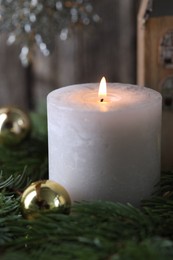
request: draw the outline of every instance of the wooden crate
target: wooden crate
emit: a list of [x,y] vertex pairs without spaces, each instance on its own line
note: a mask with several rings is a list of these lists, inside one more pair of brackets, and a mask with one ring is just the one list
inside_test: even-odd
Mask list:
[[[140,85],[152,88],[158,91],[162,94],[163,100],[162,132],[162,154],[161,159],[162,165],[162,169],[167,170],[173,169],[173,13],[171,16],[170,9],[170,5],[171,3],[173,8],[173,2],[167,1],[169,0],[164,1],[165,4],[163,12],[160,9],[152,15],[151,5],[155,1],[146,0],[142,0],[138,15],[138,36],[137,75],[137,83]],[[168,15],[166,15],[167,11],[168,7]]]

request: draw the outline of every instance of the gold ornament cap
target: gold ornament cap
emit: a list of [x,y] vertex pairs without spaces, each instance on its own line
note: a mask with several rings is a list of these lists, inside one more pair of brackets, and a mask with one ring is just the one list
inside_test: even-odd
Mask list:
[[2,107],[4,108],[0,108],[0,143],[4,145],[14,145],[18,144],[27,136],[31,129],[31,122],[29,117],[26,113],[19,109],[15,107]]
[[71,205],[71,201],[70,197],[68,193],[64,188],[64,187],[57,183],[53,181],[49,180],[43,180],[32,183],[24,192],[21,198],[21,211],[24,218],[29,219],[33,219],[37,217],[44,212],[47,211],[55,209],[59,209],[60,214],[61,213],[69,213],[70,205]]

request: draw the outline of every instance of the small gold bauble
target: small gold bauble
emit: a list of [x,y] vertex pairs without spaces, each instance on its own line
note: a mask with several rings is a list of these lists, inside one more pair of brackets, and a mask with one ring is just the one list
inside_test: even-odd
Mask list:
[[71,204],[71,201],[69,196],[67,192],[61,185],[56,183],[56,182],[49,180],[43,180],[32,183],[28,188],[27,187],[23,194],[21,200],[21,207],[22,215],[27,219],[33,219],[37,217],[43,212],[48,211],[54,209],[59,209],[60,214],[61,213],[69,213],[69,209]]
[[4,145],[15,145],[21,142],[27,135],[30,132],[31,128],[31,123],[28,115],[21,110],[17,108],[13,107],[3,107],[5,108],[0,108],[0,143]]

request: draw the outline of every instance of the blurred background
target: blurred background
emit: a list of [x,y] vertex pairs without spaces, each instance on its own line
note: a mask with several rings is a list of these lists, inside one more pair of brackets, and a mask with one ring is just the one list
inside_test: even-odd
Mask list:
[[173,140],[172,136],[173,128],[173,25],[173,0],[167,0],[74,0],[1,0],[0,5],[0,107],[16,106],[26,111],[46,112],[46,102],[47,94],[53,90],[68,85],[93,82],[99,82],[104,75],[109,82],[117,82],[143,85],[160,91],[163,97],[162,130],[162,169],[173,170]]
[[[11,45],[7,44],[14,39],[13,35],[9,40],[9,36],[1,28],[0,41],[0,106],[5,106],[14,105],[27,110],[33,109],[37,110],[40,104],[45,104],[47,94],[54,89],[68,85],[89,82],[99,82],[103,74],[109,82],[136,83],[136,60],[137,16],[140,0],[96,0],[90,2],[94,11],[100,18],[98,22],[94,24],[85,26],[77,27],[72,30],[69,37],[63,31],[55,37],[53,46],[49,56],[44,56],[38,48],[34,50],[31,61],[26,67],[26,64],[22,65],[20,58],[22,45],[17,42]],[[39,1],[23,1],[30,2],[36,6]],[[11,2],[11,8],[13,1],[0,1],[9,4]],[[60,7],[61,1],[57,1]],[[27,26],[25,31],[29,30]]]

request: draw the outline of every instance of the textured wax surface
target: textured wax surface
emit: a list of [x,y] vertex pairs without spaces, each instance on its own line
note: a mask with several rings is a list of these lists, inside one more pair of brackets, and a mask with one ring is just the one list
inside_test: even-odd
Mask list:
[[129,109],[133,109],[138,108],[141,106],[146,106],[156,101],[162,99],[159,93],[151,89],[140,87],[135,85],[131,85],[115,83],[107,83],[108,101],[110,101],[105,104],[99,102],[98,94],[99,84],[93,83],[88,84],[81,84],[79,89],[79,85],[73,85],[68,87],[64,87],[56,90],[52,92],[48,95],[48,100],[53,104],[58,104],[58,107],[62,109],[78,109],[89,110],[96,110],[94,111],[100,110],[101,106],[107,105],[109,111],[112,110],[118,110]]

